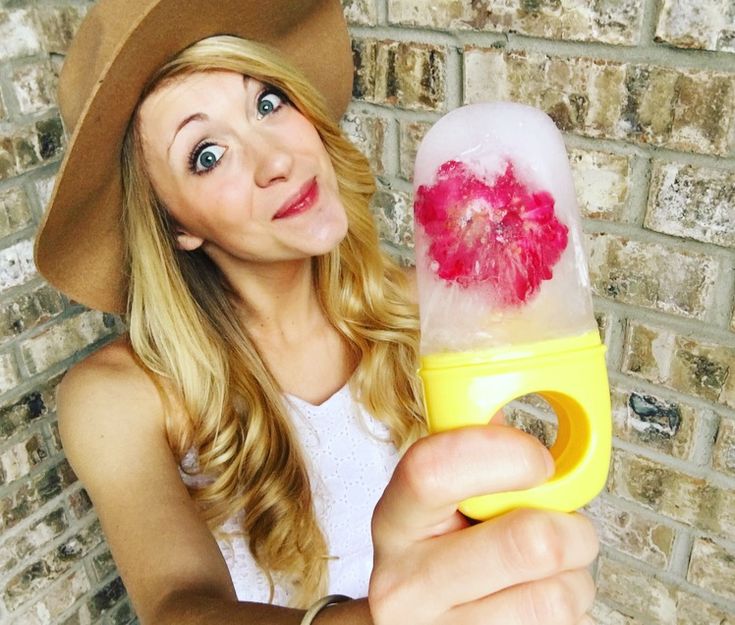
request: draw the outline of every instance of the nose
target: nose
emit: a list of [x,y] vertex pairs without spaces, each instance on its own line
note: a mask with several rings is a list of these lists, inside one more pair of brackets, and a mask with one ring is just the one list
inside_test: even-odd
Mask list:
[[254,151],[256,160],[255,169],[255,183],[260,187],[265,188],[279,181],[284,181],[289,178],[293,164],[293,156],[291,151],[276,138],[263,133],[258,138]]

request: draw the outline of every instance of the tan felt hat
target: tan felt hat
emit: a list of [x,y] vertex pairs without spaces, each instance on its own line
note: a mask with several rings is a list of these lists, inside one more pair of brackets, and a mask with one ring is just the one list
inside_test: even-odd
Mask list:
[[126,303],[127,283],[124,266],[124,245],[121,224],[122,195],[120,156],[125,130],[144,86],[155,71],[184,48],[204,38],[220,34],[232,35],[272,45],[300,68],[325,97],[336,120],[343,114],[351,95],[353,69],[349,37],[340,0],[99,0],[86,15],[70,48],[59,80],[59,104],[64,123],[71,135],[47,212],[36,237],[35,264],[49,282],[78,302],[103,311],[124,312]]

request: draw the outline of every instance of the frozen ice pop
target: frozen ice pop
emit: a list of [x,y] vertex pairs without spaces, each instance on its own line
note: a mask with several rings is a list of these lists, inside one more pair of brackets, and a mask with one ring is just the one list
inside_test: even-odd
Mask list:
[[487,518],[516,507],[538,507],[570,511],[587,504],[605,486],[611,447],[610,401],[604,354],[594,318],[579,214],[571,173],[562,136],[550,118],[538,109],[506,101],[463,106],[445,115],[426,134],[417,153],[414,172],[415,245],[421,324],[421,375],[430,428],[434,431],[487,422],[504,405],[523,394],[538,393],[553,406],[559,421],[557,439],[551,451],[556,463],[556,474],[548,483],[530,490],[484,495],[464,502],[459,509],[473,518]]

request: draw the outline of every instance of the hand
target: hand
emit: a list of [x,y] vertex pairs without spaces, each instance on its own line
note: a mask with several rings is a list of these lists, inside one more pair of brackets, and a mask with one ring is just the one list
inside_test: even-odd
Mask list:
[[585,614],[594,600],[595,588],[586,568],[598,554],[598,541],[591,523],[582,515],[520,509],[475,525],[457,511],[457,503],[471,496],[532,487],[545,481],[552,473],[551,455],[536,439],[513,428],[500,425],[486,425],[433,434],[416,442],[404,455],[375,510],[372,525],[375,556],[368,598],[374,625],[581,625],[592,622]]

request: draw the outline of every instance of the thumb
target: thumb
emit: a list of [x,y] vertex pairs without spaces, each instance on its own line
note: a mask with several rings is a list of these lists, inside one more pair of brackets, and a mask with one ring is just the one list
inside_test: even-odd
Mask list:
[[466,427],[427,436],[410,447],[399,463],[375,511],[373,518],[374,549],[400,549],[411,543],[423,540],[457,528],[457,506],[463,500],[474,496],[529,488],[542,483],[553,474],[554,464],[549,452],[537,439],[512,427],[492,425]]

